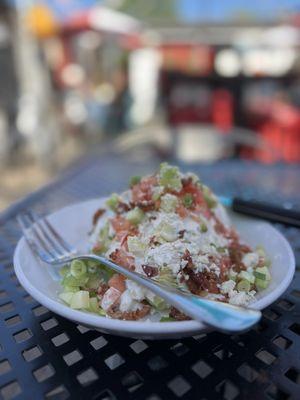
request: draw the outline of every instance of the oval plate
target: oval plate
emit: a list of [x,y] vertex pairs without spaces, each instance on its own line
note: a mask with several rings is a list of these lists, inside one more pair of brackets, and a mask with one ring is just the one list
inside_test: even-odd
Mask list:
[[[58,294],[61,290],[57,268],[44,264],[33,255],[23,236],[17,244],[14,256],[14,266],[17,277],[26,291],[41,304],[50,310],[73,321],[101,331],[101,332],[135,338],[151,339],[178,338],[190,336],[212,330],[204,324],[194,321],[166,322],[146,322],[114,320],[87,312],[72,309],[67,306],[58,298]],[[295,259],[290,245],[282,235],[268,223],[258,220],[248,218],[232,213],[230,216],[240,235],[251,247],[261,245],[266,249],[267,256],[271,259],[272,265],[270,269],[272,280],[268,288],[256,295],[256,301],[251,303],[251,308],[262,309],[274,302],[288,287],[293,277],[295,269]],[[49,220],[64,238],[80,250],[86,249],[88,245],[88,233],[91,228],[92,217],[96,210],[101,208],[105,199],[95,199],[66,207],[49,215]]]

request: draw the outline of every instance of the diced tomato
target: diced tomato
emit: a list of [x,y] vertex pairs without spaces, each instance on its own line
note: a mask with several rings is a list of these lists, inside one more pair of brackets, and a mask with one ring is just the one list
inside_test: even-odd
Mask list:
[[188,210],[182,205],[180,205],[182,204],[178,205],[176,209],[176,213],[183,219],[187,217],[189,214]]
[[132,200],[134,203],[147,202],[151,201],[152,200],[152,196],[153,188],[157,183],[157,178],[153,176],[142,179],[140,183],[137,184],[132,187]]
[[110,287],[105,293],[101,301],[101,307],[106,311],[110,308],[115,304],[117,303],[121,295],[121,292],[118,290],[112,287]]
[[131,227],[132,226],[130,222],[125,218],[119,215],[118,214],[115,218],[111,219],[111,223],[113,227],[116,232],[117,233],[122,231],[122,232],[126,231],[127,233]]
[[112,261],[119,265],[124,267],[125,268],[130,270],[134,270],[134,257],[129,255],[128,254],[124,249],[120,248],[118,249],[117,249],[113,252],[109,256]]
[[[177,194],[180,199],[183,199],[185,195],[190,194],[188,195],[192,195],[193,199],[193,203],[191,207],[189,207],[188,211],[193,211],[202,215],[207,218],[210,219],[212,215],[211,211],[207,205],[202,190],[190,180],[186,180],[188,181],[183,182],[183,187],[181,191]],[[184,210],[180,209],[177,210],[178,214],[183,218],[185,218],[188,214],[189,216],[189,212],[184,212]],[[185,208],[184,205],[183,208]]]
[[201,213],[205,218],[210,219],[213,215],[209,207],[205,204],[202,207],[198,206],[200,207],[196,208],[196,211]]
[[205,204],[205,200],[202,192],[201,189],[190,180],[188,182],[184,184],[182,189],[180,193],[179,194],[180,197],[184,197],[186,194],[190,194],[193,196],[194,202],[194,207]]
[[124,276],[120,274],[114,274],[110,280],[108,282],[109,287],[112,287],[118,290],[122,293],[126,290],[125,280],[126,280],[125,276]]
[[126,243],[126,239],[129,234],[133,234],[131,235],[137,234],[137,228],[133,225],[125,218],[119,215],[118,214],[115,218],[111,219],[111,223],[116,233],[116,239],[120,241],[121,241],[123,245],[125,240]]

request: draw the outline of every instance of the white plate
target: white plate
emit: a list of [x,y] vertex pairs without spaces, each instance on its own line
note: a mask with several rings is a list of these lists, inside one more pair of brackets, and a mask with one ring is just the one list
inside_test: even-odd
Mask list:
[[[147,322],[115,320],[95,315],[91,313],[75,310],[68,307],[57,297],[61,289],[58,279],[57,269],[37,260],[29,248],[24,238],[21,238],[16,248],[14,256],[14,264],[15,272],[21,284],[30,295],[47,308],[60,315],[76,322],[107,333],[137,338],[153,339],[186,337],[211,330],[206,326],[196,321],[168,322]],[[293,253],[289,244],[283,236],[268,223],[232,214],[232,220],[244,240],[251,246],[263,245],[272,263],[271,269],[272,281],[268,288],[257,295],[257,300],[251,304],[252,308],[263,309],[277,299],[284,292],[291,282],[295,268],[295,261]],[[78,249],[84,249],[88,244],[87,235],[90,230],[93,213],[102,205],[103,200],[96,199],[69,206],[55,212],[49,216],[49,220],[62,235]]]

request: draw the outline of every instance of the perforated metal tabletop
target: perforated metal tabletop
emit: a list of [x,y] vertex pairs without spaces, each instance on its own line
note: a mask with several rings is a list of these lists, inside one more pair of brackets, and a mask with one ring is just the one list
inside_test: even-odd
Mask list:
[[[0,399],[6,399],[107,399],[142,399],[148,400],[171,399],[224,399],[228,400],[239,399],[300,399],[300,273],[297,272],[291,286],[281,298],[265,310],[260,324],[246,334],[231,336],[215,332],[180,340],[146,341],[111,336],[85,328],[50,312],[29,296],[19,284],[13,272],[12,257],[15,245],[21,233],[14,218],[21,209],[32,208],[41,213],[47,213],[69,203],[104,195],[124,188],[130,176],[151,171],[158,165],[158,159],[146,159],[142,161],[132,161],[130,156],[107,154],[99,156],[93,156],[62,176],[60,180],[23,200],[9,209],[0,216]],[[300,180],[298,167],[278,166],[270,167],[234,161],[224,161],[213,165],[180,166],[197,173],[218,192],[266,199],[283,204],[287,207],[300,207]],[[300,264],[300,233],[297,229],[278,226],[293,246],[299,267]]]

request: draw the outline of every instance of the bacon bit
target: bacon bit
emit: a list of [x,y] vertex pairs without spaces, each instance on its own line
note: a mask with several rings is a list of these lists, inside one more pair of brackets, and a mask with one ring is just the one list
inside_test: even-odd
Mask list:
[[124,248],[127,253],[129,251],[128,247],[128,243],[127,240],[129,236],[133,236],[132,235],[131,231],[130,233],[125,234],[123,238],[122,238],[120,242],[120,246]]
[[151,266],[147,265],[142,265],[142,268],[143,270],[147,276],[147,277],[151,277],[150,278],[155,276],[158,275],[158,268],[156,267]]
[[215,220],[215,224],[214,228],[216,232],[216,233],[220,234],[224,236],[227,236],[229,233],[228,229],[227,229],[221,221],[215,216],[214,218]]
[[120,248],[117,249],[109,255],[109,257],[112,261],[121,266],[122,266],[127,269],[132,271],[135,269],[134,260],[135,260],[133,256],[128,255],[127,252]]
[[178,238],[181,239],[183,238],[186,231],[185,228],[184,230],[180,230],[178,233]]
[[182,258],[182,260],[188,261],[187,262],[187,266],[186,264],[185,268],[192,269],[193,269],[194,265],[191,255],[188,249],[186,249],[184,254]]
[[205,271],[196,273],[192,270],[187,267],[184,271],[190,276],[186,283],[190,290],[194,294],[199,294],[203,291],[207,291],[211,293],[215,293],[215,294],[219,293],[218,283],[221,283],[221,278],[217,276],[214,272],[210,271]]
[[157,242],[156,236],[153,236],[150,238],[149,245],[153,248],[152,246],[154,246],[154,247],[160,244],[158,240]]
[[176,210],[176,212],[182,219],[186,218],[189,214],[188,210],[181,204],[177,206],[175,212]]
[[98,297],[101,299],[105,293],[109,288],[109,286],[105,283],[104,283],[100,285],[97,291]]
[[103,244],[99,242],[97,243],[96,243],[92,249],[92,252],[95,254],[101,254],[103,252],[104,248]]
[[190,177],[186,178],[182,178],[181,181],[183,188],[184,188],[192,184],[193,184],[193,179]]
[[148,202],[152,201],[152,193],[153,185],[154,187],[157,183],[157,178],[154,176],[149,176],[151,177],[143,178],[138,184],[134,185],[132,189],[131,188],[132,196],[132,200],[135,205],[142,202]]
[[141,309],[135,310],[137,311],[121,312],[119,309],[119,304],[115,304],[107,310],[107,315],[114,319],[129,320],[138,320],[144,317],[148,314],[149,314],[151,308],[149,305],[143,304]]
[[172,306],[170,312],[170,317],[171,317],[179,321],[190,320],[191,318],[187,316],[176,308]]
[[155,202],[151,200],[150,201],[146,201],[138,202],[135,203],[135,206],[139,207],[142,211],[146,212],[155,210]]
[[125,212],[128,212],[132,207],[126,203],[124,202],[119,201],[119,202],[116,208],[116,212],[117,214],[121,214]]
[[93,220],[92,221],[94,227],[97,223],[100,217],[102,217],[102,215],[107,211],[104,209],[99,209],[94,213],[93,218]]
[[108,283],[109,287],[113,287],[118,290],[122,293],[126,290],[126,286],[125,283],[126,277],[120,274],[115,274],[109,279]]

